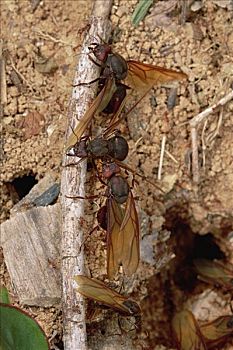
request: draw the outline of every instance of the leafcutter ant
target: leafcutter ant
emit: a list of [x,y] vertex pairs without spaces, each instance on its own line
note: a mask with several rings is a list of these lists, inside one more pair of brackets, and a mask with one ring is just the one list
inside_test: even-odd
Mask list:
[[77,141],[75,145],[68,151],[67,155],[75,156],[81,158],[88,158],[86,157],[97,159],[97,158],[102,159],[114,159],[122,161],[127,157],[128,153],[128,144],[124,137],[122,137],[118,132],[114,136],[108,139],[103,136],[97,137],[91,140],[87,137],[84,137]]
[[216,348],[225,342],[229,337],[233,335],[233,316],[231,315],[221,316],[209,322],[199,325],[197,321],[191,311],[187,310],[182,310],[181,312],[177,312],[173,318],[172,323],[172,327],[175,337],[177,349],[182,350],[187,350],[191,349],[196,350],[200,350]]
[[[121,55],[112,52],[111,46],[105,43],[100,44],[94,43],[89,46],[90,53],[89,56],[94,63],[102,67],[103,69],[101,76],[91,82],[77,84],[80,85],[88,85],[96,81],[100,81],[100,85],[104,87],[102,89],[91,105],[89,109],[84,115],[75,129],[75,134],[80,138],[88,127],[95,113],[104,111],[108,113],[113,111],[114,115],[112,123],[116,121],[124,106],[126,101],[126,92],[127,88],[131,88],[142,93],[142,97],[138,100],[140,101],[153,86],[177,80],[187,79],[187,75],[180,71],[176,71],[153,65],[147,64],[132,60],[126,61]],[[71,146],[75,143],[72,135],[68,140],[67,147]],[[99,65],[92,57],[91,54],[101,63]],[[127,79],[127,85],[122,84],[122,80]],[[131,108],[127,113],[128,113],[133,109]]]
[[[104,170],[105,180],[107,180],[107,190],[105,194],[107,197],[105,204],[99,211],[97,215],[98,222],[100,227],[107,231],[107,271],[109,279],[113,278],[118,271],[120,266],[122,266],[124,274],[129,276],[136,272],[140,260],[139,233],[139,222],[133,195],[127,181],[120,173],[120,169],[118,165],[113,163],[104,163]],[[97,196],[84,197],[73,197],[67,196],[73,198],[93,199]],[[92,232],[97,228],[95,227],[91,232]]]
[[[98,79],[105,79],[109,77],[109,76],[113,76],[115,81],[119,81],[123,80],[127,77],[130,83],[129,84],[130,87],[141,90],[143,87],[147,90],[151,88],[155,85],[170,82],[170,81],[186,79],[187,75],[184,73],[161,67],[150,64],[147,64],[133,60],[126,61],[122,56],[117,53],[112,52],[111,46],[105,43],[92,43],[89,48],[90,51],[94,56],[101,64],[96,63],[90,54],[89,56],[94,63],[102,67],[103,71],[101,77]],[[81,83],[84,84],[89,84],[93,82],[88,83]]]
[[172,328],[175,340],[176,346],[178,350],[208,350],[206,345],[198,323],[195,318],[191,311],[187,310],[183,310],[174,314],[172,321]]
[[233,336],[233,316],[231,315],[224,315],[226,316],[221,316],[211,321],[200,326],[200,330],[202,334],[207,345],[208,349],[210,349],[218,347],[222,344],[231,336]]
[[[114,128],[118,125],[119,121],[116,121],[113,125],[109,127],[104,131],[100,135],[93,139],[91,139],[87,136],[83,137],[80,139],[76,138],[76,142],[72,146],[67,149],[67,155],[79,157],[81,159],[76,163],[72,163],[68,166],[74,165],[78,165],[83,159],[88,158],[93,161],[93,164],[96,170],[96,167],[94,161],[98,159],[106,162],[103,165],[103,170],[102,174],[104,178],[111,177],[107,175],[107,171],[111,172],[110,167],[113,169],[117,167],[117,166],[124,169],[132,174],[140,177],[157,188],[162,191],[154,182],[152,182],[132,169],[126,164],[122,162],[127,157],[128,153],[128,144],[125,138],[119,134],[121,133]],[[97,170],[98,177],[101,182],[101,178]],[[110,137],[114,132],[115,134],[114,136]],[[111,164],[108,167],[107,162]],[[75,131],[73,131],[75,137]],[[105,176],[104,171],[106,174]]]
[[[103,207],[101,207],[97,214],[98,223],[100,227],[107,231],[107,272],[109,279],[113,278],[118,271],[121,265],[124,273],[129,276],[136,272],[140,258],[140,243],[139,222],[133,195],[125,178],[118,174],[113,174],[108,181],[107,199]],[[125,203],[125,207],[120,206]]]
[[140,329],[141,317],[141,310],[139,305],[132,299],[122,295],[119,293],[108,287],[102,282],[98,280],[81,275],[73,276],[77,284],[77,291],[84,296],[93,300],[108,307],[113,309],[123,316],[134,316],[136,323],[136,327]]

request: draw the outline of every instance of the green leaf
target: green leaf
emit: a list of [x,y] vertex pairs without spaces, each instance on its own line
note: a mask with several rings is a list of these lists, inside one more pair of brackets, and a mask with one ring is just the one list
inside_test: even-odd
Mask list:
[[46,337],[42,329],[36,321],[34,320],[27,314],[18,308],[11,305],[4,304],[0,303],[0,326],[1,324],[0,333],[0,350],[48,350],[49,348],[48,342]]
[[10,302],[10,301],[7,289],[6,287],[1,287],[0,290],[0,303],[2,303],[9,304]]
[[146,15],[148,11],[150,6],[153,4],[154,0],[140,0],[133,13],[132,18],[132,22],[134,26],[137,26],[141,20],[143,20]]

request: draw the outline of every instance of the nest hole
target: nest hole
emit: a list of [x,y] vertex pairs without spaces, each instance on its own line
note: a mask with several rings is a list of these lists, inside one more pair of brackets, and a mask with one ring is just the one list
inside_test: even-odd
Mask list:
[[189,225],[181,220],[178,220],[174,225],[171,230],[172,234],[172,238],[174,241],[174,252],[176,256],[171,262],[170,267],[170,271],[174,282],[177,287],[181,290],[185,292],[192,292],[194,289],[200,282],[197,277],[197,274],[194,268],[193,261],[195,259],[206,259],[210,260],[219,259],[225,259],[225,254],[221,250],[217,243],[215,238],[213,234],[209,233],[205,235],[199,235],[193,232]]
[[[145,329],[157,330],[157,334],[151,330],[148,341],[152,349],[157,343],[169,347],[174,346],[172,339],[171,324],[171,320],[176,310],[181,309],[184,301],[185,300],[198,292],[200,288],[205,288],[205,284],[199,280],[193,263],[194,259],[207,259],[211,260],[218,259],[225,259],[225,255],[219,246],[215,237],[211,232],[205,235],[200,235],[192,231],[184,212],[182,210],[182,216],[172,214],[167,212],[164,228],[171,232],[170,242],[172,246],[172,250],[175,254],[175,258],[158,273],[150,278],[147,285],[148,296],[141,301],[141,305],[143,310],[144,325]],[[170,210],[174,211],[174,207]],[[156,319],[153,315],[156,314]]]
[[18,177],[16,178],[11,182],[6,183],[7,188],[12,199],[15,205],[15,203],[16,203],[26,196],[34,186],[34,185],[38,183],[34,174],[30,174],[28,175],[23,175],[22,177]]

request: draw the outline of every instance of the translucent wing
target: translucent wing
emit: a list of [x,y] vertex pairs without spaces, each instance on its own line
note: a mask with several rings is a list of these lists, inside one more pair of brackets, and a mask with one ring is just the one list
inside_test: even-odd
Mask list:
[[[116,124],[120,123],[119,117],[126,103],[127,97],[127,95],[122,101],[117,110],[112,117],[108,126],[108,133],[112,132],[116,128]],[[119,119],[119,123],[118,121]]]
[[[113,96],[107,108],[110,106],[110,109],[112,113],[111,119],[108,125],[103,134],[105,136],[107,136],[116,130],[116,128],[122,121],[121,117],[120,119],[120,113],[121,115],[123,109],[125,106],[127,99],[128,101],[129,94],[128,92],[129,88],[125,85],[121,83],[117,82],[116,85],[117,86],[117,90]],[[102,111],[106,113],[106,110]]]
[[118,271],[119,267],[119,259],[121,252],[121,246],[119,246],[120,241],[119,240],[119,235],[120,229],[124,216],[123,211],[119,204],[116,202],[114,198],[108,198],[107,201],[107,271],[109,279],[113,278]]
[[182,350],[207,350],[205,343],[201,334],[199,326],[193,314],[188,310],[184,310],[176,313],[172,320],[172,327],[177,345],[177,349]]
[[157,66],[150,64],[146,64],[132,60],[127,61],[128,65],[128,74],[127,78],[129,86],[137,90],[141,90],[145,91],[151,89],[153,86],[166,83],[177,80],[187,79],[187,75],[185,73]]
[[120,251],[119,258],[119,262],[123,267],[124,273],[129,276],[133,274],[137,269],[139,262],[140,258],[139,235],[139,224],[138,217],[133,196],[131,191],[130,191],[127,199],[125,213],[124,218],[121,224],[119,235],[118,244]]
[[195,259],[193,262],[196,270],[202,280],[209,283],[217,285],[217,284],[220,285],[227,290],[232,290],[233,288],[233,271],[232,266],[228,264],[226,265],[225,265],[220,262],[216,260],[199,259]]
[[110,307],[124,314],[129,315],[140,312],[140,308],[138,304],[134,301],[128,298],[123,296],[115,291],[107,287],[103,282],[81,275],[78,275],[73,278],[78,283],[77,291],[84,296],[91,299]]
[[115,80],[111,77],[107,79],[106,83],[103,88],[98,95],[94,100],[89,108],[84,115],[80,120],[78,124],[74,130],[68,138],[66,148],[68,149],[76,143],[78,139],[82,136],[90,124],[93,117],[94,117],[95,113],[100,112],[107,106],[112,96],[116,90]]
[[225,315],[227,316],[222,316],[217,318],[211,322],[204,324],[200,327],[201,332],[209,349],[214,348],[218,346],[225,341],[226,341],[229,336],[233,336],[233,316],[231,315]]

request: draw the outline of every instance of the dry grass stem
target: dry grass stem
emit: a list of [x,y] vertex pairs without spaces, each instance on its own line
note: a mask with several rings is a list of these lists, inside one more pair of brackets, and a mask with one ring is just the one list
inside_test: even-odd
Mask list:
[[170,158],[171,158],[171,159],[174,163],[179,164],[179,162],[177,160],[169,151],[165,150],[165,154]]
[[34,32],[39,35],[39,36],[45,40],[47,40],[55,43],[59,43],[67,46],[71,46],[72,47],[76,45],[71,45],[73,44],[67,42],[60,39],[57,39],[49,34],[42,31],[38,29],[35,29]]
[[6,78],[5,59],[3,53],[3,44],[1,41],[0,46],[0,79],[1,97],[1,105],[3,105],[7,103],[7,89]]
[[161,145],[160,160],[159,162],[158,177],[159,182],[161,179],[162,170],[164,155],[165,150],[166,136],[164,135],[162,139]]
[[[83,350],[87,350],[86,326],[85,304],[82,296],[76,292],[73,277],[78,274],[85,274],[83,241],[84,229],[82,222],[84,215],[84,209],[85,201],[81,199],[67,198],[68,193],[77,196],[85,197],[86,166],[86,162],[82,162],[77,167],[67,167],[63,168],[61,183],[62,201],[62,214],[63,220],[61,250],[62,262],[62,295],[63,317],[63,341],[65,350],[72,350],[76,349]],[[97,84],[93,84],[87,88],[82,86],[77,86],[80,82],[94,80],[98,75],[101,69],[92,63],[86,54],[82,54],[80,58],[74,82],[74,88],[72,92],[72,100],[71,107],[69,111],[69,120],[67,124],[66,141],[72,131],[70,125],[75,126],[82,117],[92,101],[97,91]],[[107,1],[95,3],[90,21],[91,26],[83,44],[82,53],[87,53],[89,44],[93,37],[98,37],[98,35],[105,40],[107,40],[111,30],[108,18],[112,5],[112,0],[105,0]],[[65,154],[64,159],[65,165],[67,156]]]
[[[190,122],[191,131],[192,153],[192,166],[193,178],[194,182],[198,183],[199,181],[199,170],[198,149],[198,142],[197,131],[199,124],[203,122],[210,114],[214,113],[216,109],[222,107],[231,100],[233,99],[233,91],[230,91],[230,92],[212,106],[206,109],[194,117]],[[211,138],[212,142],[217,135],[219,131],[220,126],[222,122],[222,116],[220,116],[216,129]],[[204,140],[204,133],[202,136],[202,140]]]

